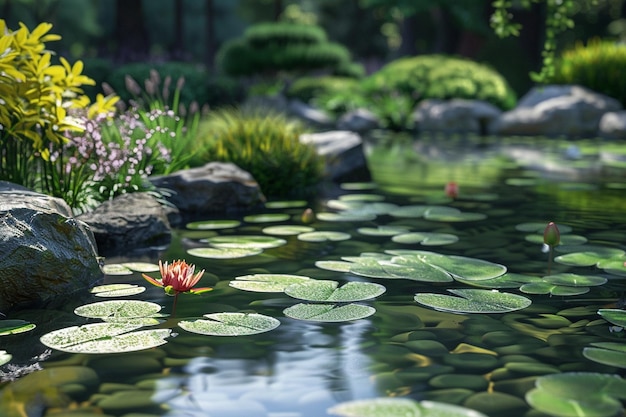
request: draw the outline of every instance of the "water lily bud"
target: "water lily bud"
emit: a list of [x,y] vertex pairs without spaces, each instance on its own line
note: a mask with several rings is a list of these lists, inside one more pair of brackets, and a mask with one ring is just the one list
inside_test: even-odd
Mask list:
[[164,286],[164,290],[167,295],[176,295],[177,291],[175,290],[174,290],[173,286],[169,285],[165,287]]
[[560,243],[560,234],[559,230],[557,226],[554,222],[549,222],[544,231],[544,243],[549,246],[554,247]]
[[459,188],[457,183],[455,182],[448,182],[445,186],[444,190],[446,195],[447,196],[451,198],[457,198],[459,193]]
[[315,215],[312,209],[308,208],[302,213],[301,220],[303,223],[308,224],[313,223],[315,220]]

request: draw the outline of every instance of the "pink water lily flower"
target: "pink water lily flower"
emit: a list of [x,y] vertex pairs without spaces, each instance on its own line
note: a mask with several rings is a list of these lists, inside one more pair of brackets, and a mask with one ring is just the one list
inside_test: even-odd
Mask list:
[[213,290],[209,287],[192,289],[199,281],[204,274],[205,270],[195,273],[195,265],[189,264],[182,260],[177,260],[170,264],[159,261],[159,267],[161,275],[161,279],[156,279],[142,273],[143,278],[152,284],[156,286],[164,288],[165,292],[170,295],[175,295],[188,292],[196,294]]

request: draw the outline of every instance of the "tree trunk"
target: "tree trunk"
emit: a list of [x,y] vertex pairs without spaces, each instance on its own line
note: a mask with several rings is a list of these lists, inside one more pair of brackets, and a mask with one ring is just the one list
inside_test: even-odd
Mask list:
[[136,61],[146,59],[149,55],[149,42],[147,32],[145,28],[142,4],[142,0],[116,0],[115,28],[114,37],[117,49],[116,54],[116,59],[121,62]]

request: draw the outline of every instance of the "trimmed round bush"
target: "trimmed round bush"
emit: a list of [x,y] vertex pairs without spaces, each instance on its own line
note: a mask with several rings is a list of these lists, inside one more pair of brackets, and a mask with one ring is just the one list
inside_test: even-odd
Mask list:
[[353,78],[348,77],[330,76],[322,76],[318,77],[302,77],[294,81],[290,86],[286,93],[287,97],[292,98],[296,98],[304,102],[309,102],[315,98],[323,95],[354,91],[359,90],[359,81]]
[[586,45],[578,43],[571,49],[564,51],[556,61],[554,78],[550,81],[556,84],[578,84],[617,99],[626,107],[626,78],[623,73],[626,66],[626,45],[607,40],[596,38],[589,41]]
[[263,112],[259,110],[221,109],[212,112],[203,120],[197,142],[198,149],[195,164],[199,164],[203,161],[216,161],[231,162],[252,174],[259,184],[264,194],[269,197],[304,197],[312,194],[323,175],[323,161],[313,146],[301,143],[298,137],[306,131],[300,122],[289,120],[283,114]]

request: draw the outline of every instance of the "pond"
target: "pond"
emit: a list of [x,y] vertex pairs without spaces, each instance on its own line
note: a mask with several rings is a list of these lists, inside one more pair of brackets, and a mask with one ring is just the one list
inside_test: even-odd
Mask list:
[[[2,368],[4,381],[0,393],[0,416],[107,416],[124,417],[175,416],[260,417],[385,416],[615,416],[624,414],[626,354],[624,294],[626,287],[626,154],[618,144],[590,140],[571,142],[533,138],[484,139],[383,137],[366,146],[373,182],[340,184],[318,201],[270,201],[265,210],[236,218],[195,219],[175,231],[171,245],[135,255],[106,258],[105,284],[130,284],[121,288],[138,294],[110,298],[96,293],[67,301],[62,308],[19,311],[15,317],[38,325],[33,331],[0,337],[0,347],[13,355],[13,360]],[[87,314],[88,305],[117,300],[140,300],[138,311],[115,304],[101,315],[110,317],[131,316],[154,320],[151,337],[158,339],[150,348],[120,353],[89,353],[91,348],[68,340],[88,328],[54,337],[45,336],[61,329],[104,322],[101,316]],[[158,278],[157,262],[183,259],[206,271],[198,286],[214,288],[208,293],[178,296],[175,318],[170,316],[174,299],[142,278],[142,272]],[[549,221],[558,224],[561,243],[551,250],[543,244],[543,232]],[[144,343],[138,326],[122,330],[132,341],[108,343],[108,348]],[[302,213],[310,206],[316,215],[314,222],[302,222]],[[357,402],[385,398],[401,402]],[[117,340],[117,334],[109,333],[103,339]]]

